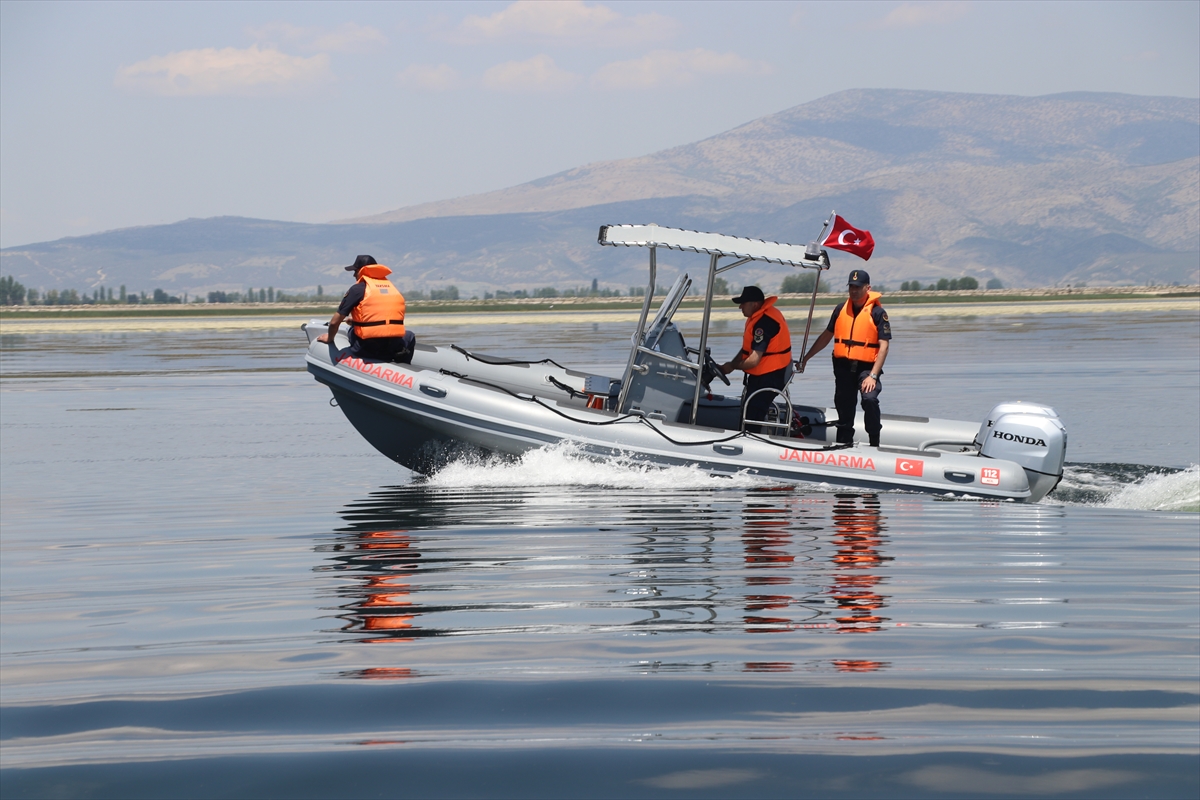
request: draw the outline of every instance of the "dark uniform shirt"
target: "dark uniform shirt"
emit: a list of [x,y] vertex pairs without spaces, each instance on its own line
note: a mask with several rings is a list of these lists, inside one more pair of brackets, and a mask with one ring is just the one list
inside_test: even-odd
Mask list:
[[365,296],[365,283],[362,281],[358,281],[348,289],[339,305],[337,313],[347,318],[350,316],[354,308],[361,303]]
[[780,326],[778,322],[764,314],[757,322],[752,335],[752,350],[764,355],[768,348],[768,345],[772,338],[778,334],[780,330]]
[[[890,340],[892,337],[889,319],[884,308],[877,304],[872,309],[872,319],[878,331],[878,336],[880,340]],[[844,305],[848,300],[838,304],[834,310],[826,329],[831,334],[835,332],[835,326],[837,318],[842,312]]]

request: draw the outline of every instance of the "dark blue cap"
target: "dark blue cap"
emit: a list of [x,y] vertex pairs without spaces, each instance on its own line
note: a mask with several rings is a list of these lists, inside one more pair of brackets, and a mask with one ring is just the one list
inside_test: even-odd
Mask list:
[[359,255],[351,266],[344,267],[346,271],[356,271],[365,266],[377,264],[376,260],[370,255]]
[[739,305],[746,302],[762,302],[766,300],[764,294],[760,288],[756,286],[747,286],[742,289],[741,294],[737,297],[732,298],[732,302]]

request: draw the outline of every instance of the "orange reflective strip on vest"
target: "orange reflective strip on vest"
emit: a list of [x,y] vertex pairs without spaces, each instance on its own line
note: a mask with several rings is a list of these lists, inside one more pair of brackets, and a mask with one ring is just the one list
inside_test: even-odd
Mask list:
[[[391,271],[381,265],[371,265],[360,270],[359,279],[365,285],[364,298],[351,312],[351,322],[355,327],[356,336],[363,339],[393,337],[402,337],[406,333],[404,323],[406,304],[404,297],[396,287],[384,277]],[[367,274],[368,269],[381,277],[373,277]],[[382,270],[375,270],[374,266],[380,266]]]
[[856,315],[853,311],[852,304],[849,298],[845,301],[835,323],[833,357],[838,358],[845,358],[858,361],[872,362],[876,360],[879,348],[878,329],[872,317],[872,309],[879,304],[881,294],[877,292],[869,292],[866,302]]
[[771,340],[766,351],[754,367],[744,370],[747,374],[762,375],[786,368],[791,362],[791,345],[790,334],[786,321],[781,313],[774,307],[777,297],[773,296],[766,299],[762,307],[746,321],[741,352],[748,356],[752,350],[754,329],[759,320],[765,315],[779,324],[779,331]]

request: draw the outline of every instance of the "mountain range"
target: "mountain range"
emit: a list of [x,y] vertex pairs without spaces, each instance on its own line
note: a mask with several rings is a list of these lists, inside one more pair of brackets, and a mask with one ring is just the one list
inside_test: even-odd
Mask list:
[[[1085,93],[1027,97],[891,90],[847,90],[756,120],[707,139],[637,158],[594,163],[511,188],[321,225],[225,217],[125,229],[5,249],[0,254],[1,271],[32,287],[88,289],[100,285],[197,293],[269,286],[288,291],[313,291],[318,284],[337,288],[349,280],[340,267],[367,252],[395,269],[397,284],[409,291],[457,285],[467,297],[487,290],[588,285],[626,289],[645,282],[644,253],[596,246],[597,229],[605,223],[644,222],[797,243],[813,239],[831,209],[872,232],[878,246],[868,268],[878,285],[967,275],[1010,285],[1200,283],[1200,99]],[[750,265],[738,271],[735,283],[759,282],[772,289],[787,272],[782,267]],[[663,254],[662,280],[696,262],[694,256]],[[835,270],[863,265],[851,255],[835,256]]]

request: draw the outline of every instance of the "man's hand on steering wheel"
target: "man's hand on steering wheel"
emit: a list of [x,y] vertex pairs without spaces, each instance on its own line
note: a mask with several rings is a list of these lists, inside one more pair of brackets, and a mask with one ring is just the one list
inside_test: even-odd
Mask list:
[[730,385],[730,381],[722,369],[712,357],[710,353],[705,353],[705,364],[706,371],[711,371],[714,375],[718,377],[728,386]]

